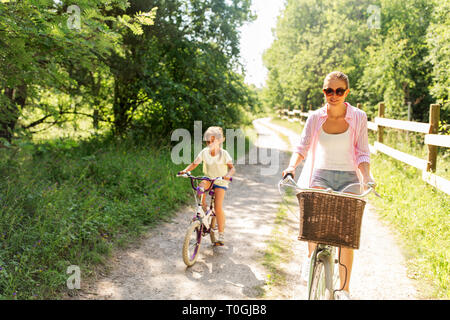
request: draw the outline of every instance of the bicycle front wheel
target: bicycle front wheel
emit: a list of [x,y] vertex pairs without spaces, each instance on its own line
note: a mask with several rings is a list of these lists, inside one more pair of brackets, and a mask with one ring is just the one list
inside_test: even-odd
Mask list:
[[195,264],[199,253],[202,235],[202,226],[200,220],[195,220],[190,224],[185,236],[182,251],[183,260],[185,264],[189,267]]
[[327,274],[329,271],[329,267],[328,263],[320,259],[317,261],[313,271],[313,275],[309,297],[309,300],[329,300],[333,298],[332,292],[332,288],[329,288],[329,284],[327,287],[327,278],[329,279]]

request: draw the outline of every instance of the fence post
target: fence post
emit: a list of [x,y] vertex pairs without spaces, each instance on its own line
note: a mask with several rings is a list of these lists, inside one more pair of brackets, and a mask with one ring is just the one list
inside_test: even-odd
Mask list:
[[[440,117],[440,105],[438,104],[431,104],[429,114],[430,134],[437,134]],[[437,146],[429,145],[428,146],[428,158],[426,171],[436,172],[437,150]]]
[[[382,126],[378,126],[377,135],[377,140],[379,143],[383,143],[383,136],[384,130]],[[384,117],[385,110],[385,106],[384,102],[380,102],[379,104],[378,111],[378,117],[382,118],[383,117]]]

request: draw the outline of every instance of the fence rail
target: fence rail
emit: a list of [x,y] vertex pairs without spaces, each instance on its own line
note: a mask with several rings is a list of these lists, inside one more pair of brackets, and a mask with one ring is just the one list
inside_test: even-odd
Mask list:
[[[434,104],[430,105],[430,114],[428,123],[390,119],[384,117],[385,106],[382,102],[378,104],[378,117],[375,117],[374,121],[368,121],[368,129],[377,132],[377,138],[373,145],[369,145],[371,153],[381,152],[400,161],[416,168],[422,171],[422,180],[430,184],[440,190],[450,195],[450,181],[435,174],[436,170],[437,154],[437,147],[450,148],[450,135],[441,135],[437,134],[440,115],[440,104]],[[428,147],[428,152],[427,159],[422,159],[395,149],[383,144],[384,128],[392,128],[406,131],[422,133],[425,134],[424,138],[424,142]],[[278,114],[280,118],[295,121],[304,122],[312,111],[304,112],[297,110],[279,109]],[[362,105],[358,103],[358,109]]]

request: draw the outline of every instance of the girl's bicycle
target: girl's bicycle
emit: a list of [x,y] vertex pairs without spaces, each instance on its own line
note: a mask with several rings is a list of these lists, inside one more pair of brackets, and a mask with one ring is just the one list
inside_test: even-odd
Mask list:
[[[194,196],[197,204],[196,211],[188,228],[183,243],[182,254],[184,263],[189,267],[195,264],[199,253],[202,238],[209,233],[211,241],[214,245],[217,241],[217,225],[214,207],[214,197],[215,193],[213,188],[214,182],[222,180],[224,179],[221,177],[217,177],[213,179],[204,176],[198,177],[192,176],[190,172],[186,172],[185,174],[177,174],[178,177],[190,178]],[[205,213],[202,206],[202,200],[208,193],[211,197],[209,208]],[[202,181],[206,181],[210,182],[210,186],[206,189],[197,185]],[[229,181],[233,181],[231,177]]]
[[299,240],[310,241],[317,244],[311,258],[307,291],[309,300],[334,300],[336,292],[341,291],[345,287],[346,277],[346,268],[344,284],[340,290],[337,286],[339,275],[339,264],[345,267],[340,260],[340,247],[359,248],[360,232],[363,212],[366,202],[364,198],[371,192],[378,196],[374,189],[374,184],[369,184],[367,190],[361,194],[352,194],[343,192],[354,185],[362,185],[358,183],[349,185],[339,192],[328,189],[322,189],[302,188],[294,181],[291,174],[287,174],[278,184],[279,191],[282,196],[281,186],[286,186],[298,190],[297,197],[300,209],[300,225]]

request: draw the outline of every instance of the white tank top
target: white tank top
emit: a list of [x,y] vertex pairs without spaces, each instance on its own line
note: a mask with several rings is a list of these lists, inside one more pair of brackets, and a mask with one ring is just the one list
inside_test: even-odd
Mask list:
[[338,134],[327,134],[321,127],[319,134],[316,155],[316,163],[315,168],[321,169],[345,171],[354,171],[353,160],[351,156],[352,151],[350,133],[349,129],[342,133]]

